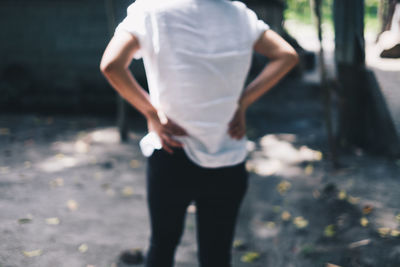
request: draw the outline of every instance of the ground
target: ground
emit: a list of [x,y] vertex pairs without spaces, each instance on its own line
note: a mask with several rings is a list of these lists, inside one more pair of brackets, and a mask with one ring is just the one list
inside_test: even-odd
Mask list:
[[[321,89],[314,83],[291,78],[269,92],[248,111],[249,156],[247,166],[250,173],[250,186],[242,206],[236,231],[236,247],[233,251],[234,266],[325,266],[329,263],[341,266],[358,266],[391,267],[400,266],[399,209],[399,161],[368,154],[359,149],[340,153],[341,169],[334,169],[329,159],[321,99]],[[145,158],[140,154],[138,142],[145,133],[145,124],[142,118],[131,118],[130,142],[124,144],[120,143],[114,119],[88,116],[72,117],[58,115],[4,114],[0,116],[1,175],[0,186],[0,234],[0,267],[93,266],[113,266],[119,253],[127,248],[138,248],[145,252],[148,243],[149,225],[145,196]],[[177,267],[198,266],[196,261],[195,210],[192,206],[188,213],[185,232],[176,257]]]

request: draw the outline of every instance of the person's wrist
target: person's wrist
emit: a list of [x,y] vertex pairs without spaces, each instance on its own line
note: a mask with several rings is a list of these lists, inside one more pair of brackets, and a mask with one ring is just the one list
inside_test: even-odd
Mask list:
[[243,99],[239,100],[238,105],[238,111],[239,109],[242,113],[246,113],[248,106],[248,105],[245,100],[241,100]]
[[159,120],[158,113],[156,109],[152,109],[152,110],[147,111],[144,115],[147,121],[150,121]]

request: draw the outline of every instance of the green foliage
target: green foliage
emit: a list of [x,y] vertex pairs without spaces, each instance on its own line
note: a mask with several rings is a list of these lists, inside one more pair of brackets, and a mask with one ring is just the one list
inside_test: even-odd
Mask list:
[[[284,14],[285,19],[296,20],[306,24],[313,24],[313,12],[310,7],[310,0],[286,0],[286,8]],[[365,0],[365,30],[377,31],[379,27],[378,10],[379,4],[379,0]],[[326,23],[332,26],[333,22],[332,18],[333,14],[333,4],[334,0],[322,0],[322,7],[323,23]]]
[[365,2],[365,13],[369,15],[375,15],[376,17],[378,10],[379,4],[379,0],[364,0]]
[[[310,0],[287,0],[285,14],[284,14],[286,19],[290,19],[299,20],[310,25],[312,22],[313,13],[310,7]],[[326,22],[330,21],[332,16],[332,8],[333,0],[322,0],[322,7],[323,21]]]

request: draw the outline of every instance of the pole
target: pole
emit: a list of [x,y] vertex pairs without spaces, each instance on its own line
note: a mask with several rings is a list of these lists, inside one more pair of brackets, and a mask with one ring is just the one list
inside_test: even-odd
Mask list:
[[[123,143],[128,141],[128,128],[126,115],[127,113],[127,105],[125,100],[119,95],[117,97],[117,124],[119,129],[120,139]],[[105,0],[104,5],[105,3],[105,7],[107,18],[110,37],[112,37],[113,32],[116,26],[116,22],[114,6],[114,0]]]

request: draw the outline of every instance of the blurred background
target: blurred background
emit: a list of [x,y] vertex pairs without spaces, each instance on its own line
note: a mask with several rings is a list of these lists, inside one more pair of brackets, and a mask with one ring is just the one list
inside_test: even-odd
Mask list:
[[[300,64],[282,81],[250,108],[247,115],[249,137],[247,168],[251,175],[249,190],[241,210],[233,252],[233,266],[319,266],[330,267],[341,266],[400,267],[400,199],[399,193],[400,161],[400,40],[400,2],[391,0],[246,0],[246,4],[296,49],[300,56]],[[117,25],[126,15],[126,8],[133,1],[121,0],[48,1],[2,0],[0,4],[0,219],[0,267],[46,266],[141,266],[148,242],[149,224],[146,206],[145,174],[146,160],[140,152],[138,142],[147,132],[145,119],[109,86],[99,70],[101,56]],[[188,208],[185,232],[176,256],[176,267],[196,266],[195,204]],[[251,81],[269,61],[255,52],[247,83]],[[131,69],[139,83],[148,89],[142,60],[131,63]],[[128,250],[130,256],[121,261],[120,254]]]

